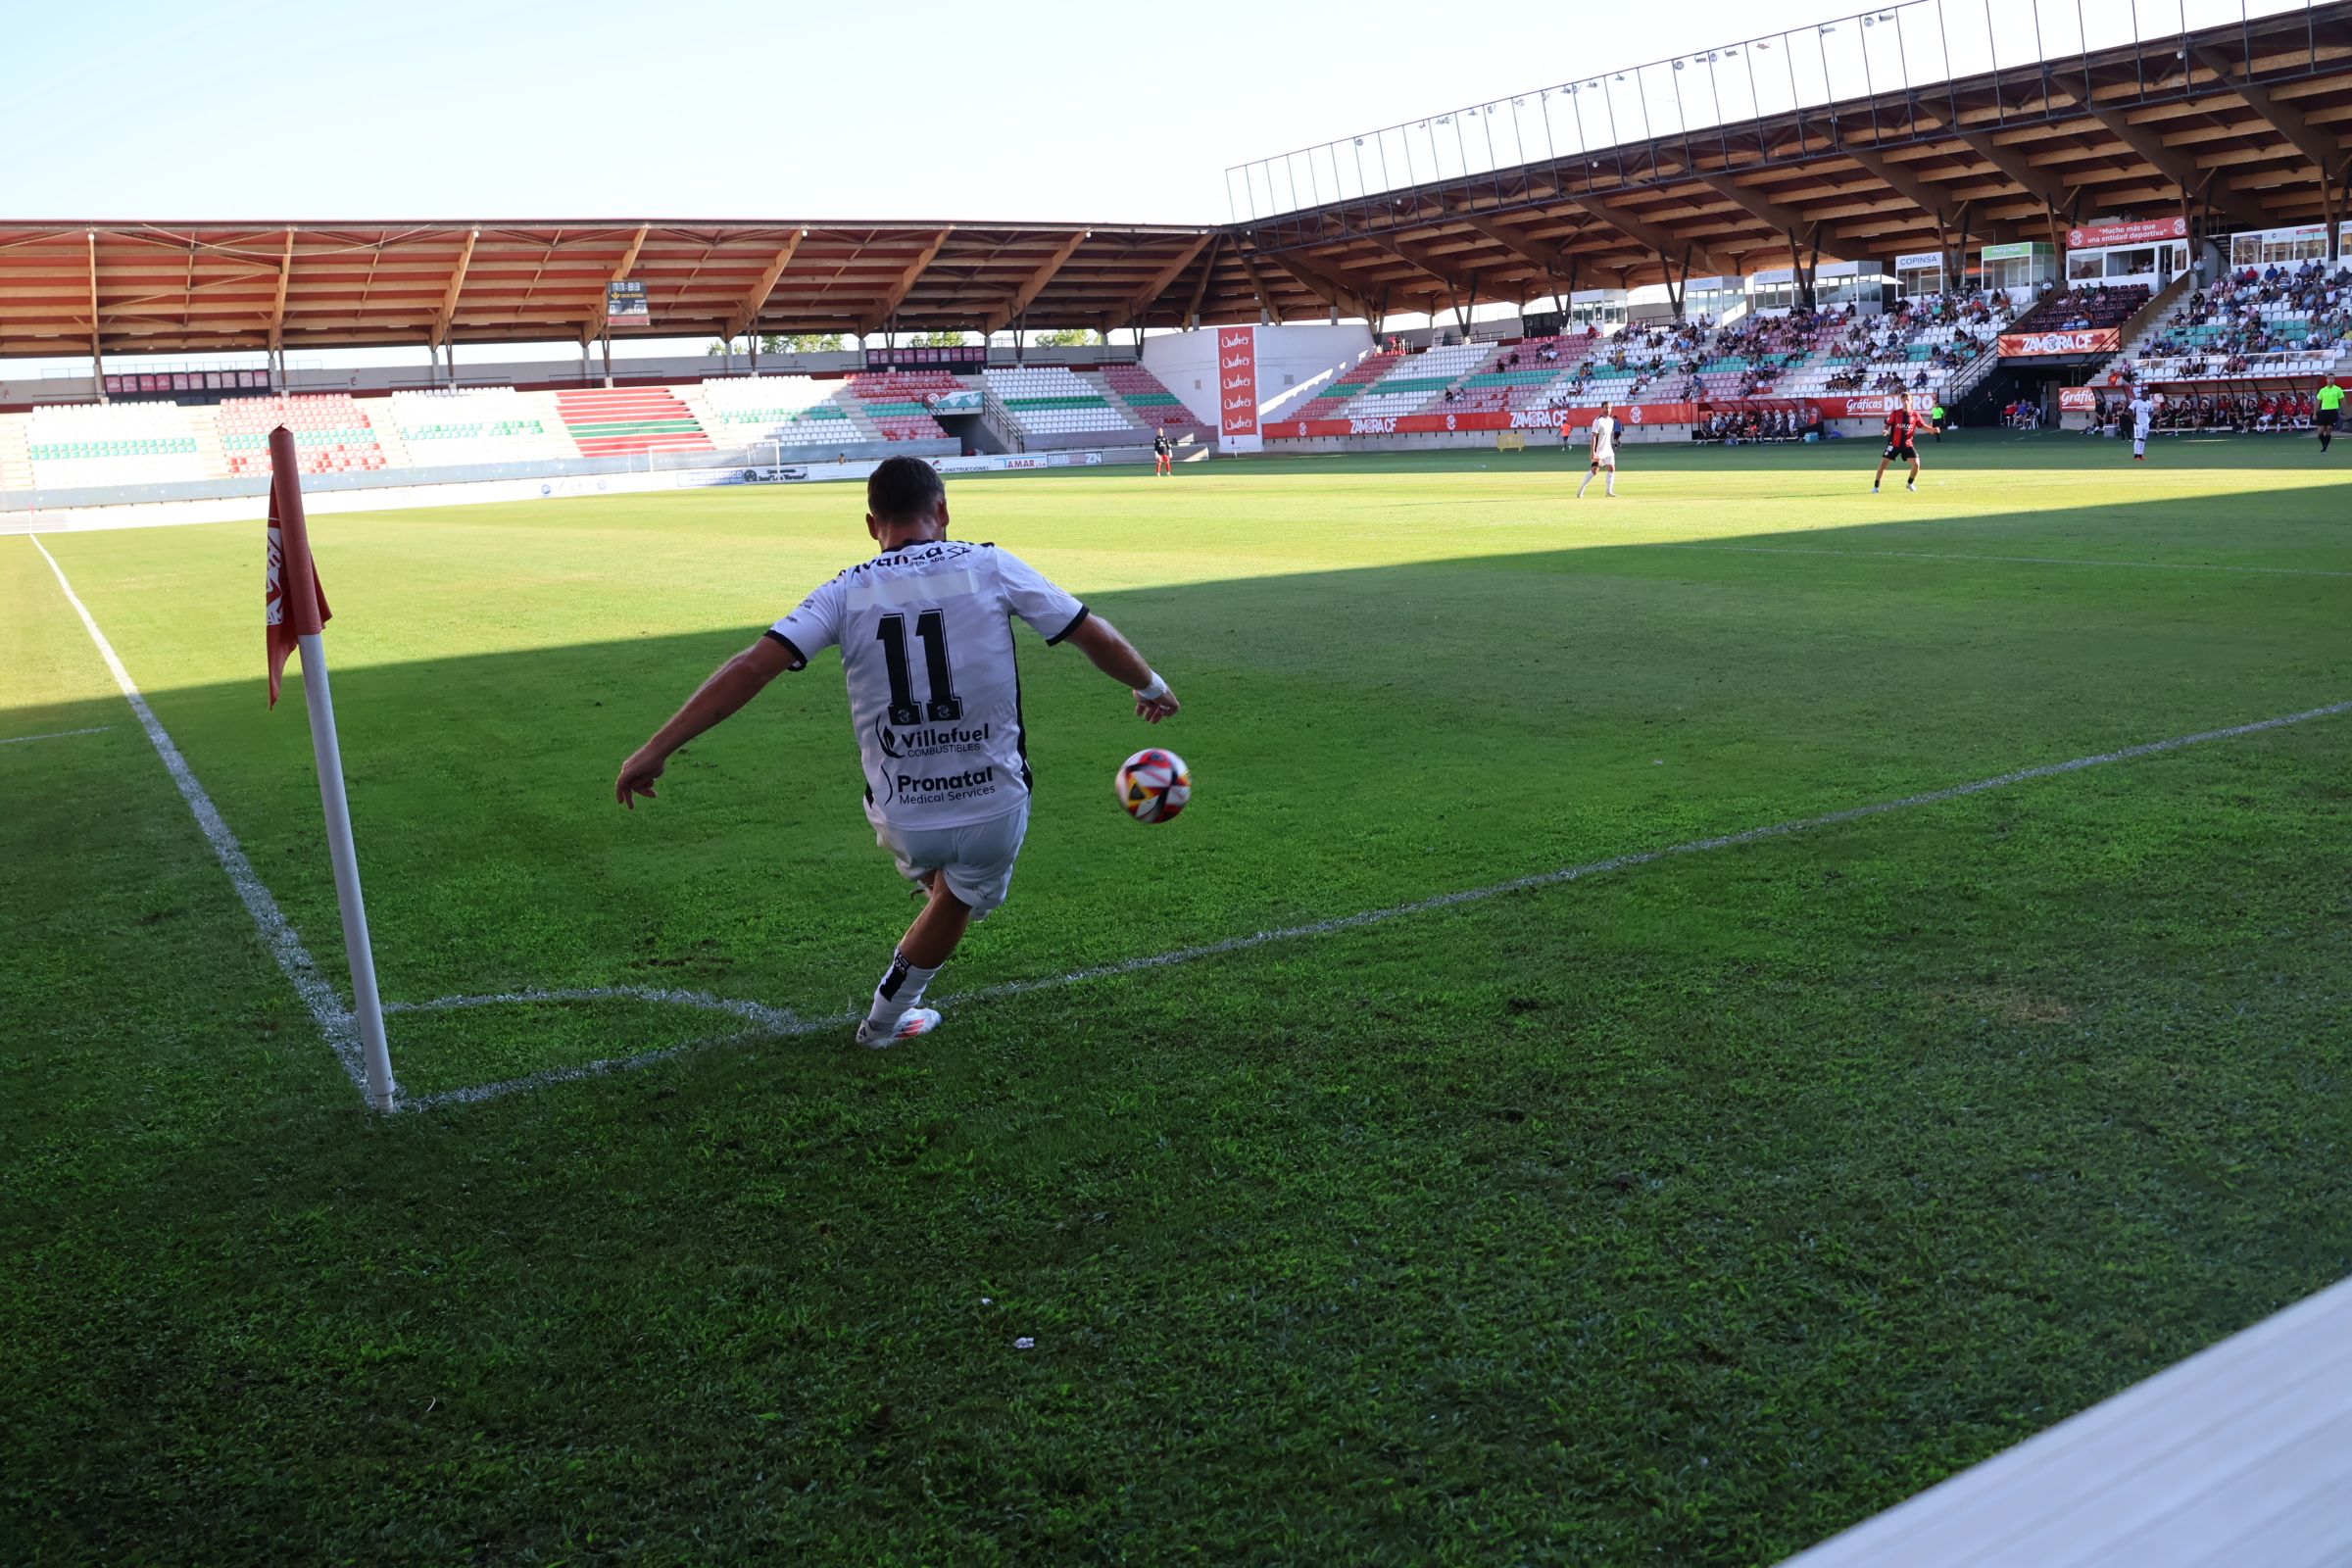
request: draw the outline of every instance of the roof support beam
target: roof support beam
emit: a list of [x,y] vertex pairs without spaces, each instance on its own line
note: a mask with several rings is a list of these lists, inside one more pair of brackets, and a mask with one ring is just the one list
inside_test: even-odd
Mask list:
[[1819,227],[1819,221],[1774,202],[1760,193],[1736,181],[1727,173],[1690,170],[1691,177],[1732,201],[1755,218],[1777,231],[1789,236],[1792,247],[1802,235],[1808,237]]
[[1133,323],[1145,314],[1207,247],[1210,235],[1203,233],[1190,243],[1147,284],[1105,317],[1104,333]]
[[1287,252],[1271,252],[1264,255],[1336,311],[1360,316],[1369,322],[1377,319],[1370,301],[1352,285]]
[[859,327],[858,335],[862,337],[883,329],[895,317],[901,306],[935,259],[953,232],[952,228],[942,228],[934,233],[885,293],[875,309]]
[[1225,243],[1225,234],[1220,230],[1212,239],[1183,318],[1184,330],[1198,329],[1202,304],[1213,276]]
[[727,318],[722,336],[728,343],[754,325],[808,230],[802,227],[788,234],[758,279]]
[[285,232],[283,253],[275,286],[274,297],[268,323],[269,347],[272,354],[281,348],[283,323],[285,315],[294,250],[295,230],[291,226]]
[[1585,193],[1562,189],[1559,198],[1589,212],[1592,216],[1637,242],[1640,246],[1663,256],[1688,255],[1689,263],[1718,274],[1737,275],[1742,270],[1736,261],[1729,261],[1699,242],[1684,239],[1603,200]]
[[1425,247],[1414,242],[1391,237],[1379,232],[1368,232],[1363,236],[1376,246],[1389,252],[1443,284],[1449,298],[1476,286],[1475,274],[1467,281]]
[[1467,209],[1451,207],[1447,214],[1517,258],[1541,270],[1556,280],[1569,278],[1578,269],[1574,260],[1549,242],[1506,227]]
[[[650,230],[650,225],[640,225],[622,256],[610,274],[609,282],[624,281],[633,268]],[[607,320],[607,290],[601,289],[582,326],[579,339],[583,347],[592,342],[605,327]]]
[[2017,149],[2000,143],[1987,132],[1954,127],[1951,133],[2055,215],[2071,216],[2074,205],[2081,193],[2080,187],[2070,189],[2053,175],[2035,166]]
[[428,347],[437,352],[447,340],[459,299],[480,230],[476,228],[470,231],[465,240],[449,280],[428,340]]
[[1284,324],[1284,318],[1280,307],[1267,286],[1262,275],[1250,256],[1237,248],[1235,257],[1258,299],[1262,312],[1276,324]]
[[[1930,185],[1908,166],[1895,162],[1874,147],[1841,140],[1836,151],[1853,161],[1856,165],[1919,208],[1941,228],[1958,230],[1964,204],[1949,193]],[[2013,242],[2019,235],[2019,226],[2007,220],[1971,217],[1970,231],[1993,243]]]
[[2226,89],[2235,94],[2323,172],[2323,184],[2334,178],[2343,166],[2345,153],[2337,138],[2310,122],[2300,112],[2262,87],[2233,75],[2230,62],[2210,45],[2194,45],[2195,60],[2214,73]]
[[2173,183],[2185,200],[2204,197],[2215,210],[2245,226],[2259,228],[2273,226],[2272,220],[2263,213],[2260,204],[2225,187],[2220,178],[2213,178],[2210,193],[2205,193],[2205,181],[2220,171],[2197,172],[2187,156],[2165,143],[2156,129],[2132,122],[2121,109],[2085,103],[2083,110]]
[[1090,236],[1090,231],[1080,230],[1059,246],[1022,283],[1004,303],[991,311],[982,321],[983,335],[992,335],[1022,316]]
[[95,235],[95,229],[86,231],[90,341],[96,378],[100,391],[101,401],[105,401],[104,392],[104,364],[99,303]]

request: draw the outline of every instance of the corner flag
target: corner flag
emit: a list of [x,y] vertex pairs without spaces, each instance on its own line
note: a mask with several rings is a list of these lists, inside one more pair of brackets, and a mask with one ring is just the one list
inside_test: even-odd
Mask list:
[[297,463],[289,432],[281,456],[278,439],[283,427],[270,437],[272,473],[269,512],[266,598],[266,632],[270,707],[278,701],[283,668],[302,636],[318,634],[331,616],[309,546]]
[[269,436],[271,470],[266,586],[266,634],[270,704],[274,708],[287,657],[299,651],[326,831],[353,988],[353,1010],[333,1042],[349,1062],[350,1029],[356,1024],[359,1053],[354,1074],[364,1071],[368,1102],[377,1110],[391,1110],[397,1102],[359,876],[323,646],[322,629],[330,614],[318,581],[307,535],[297,452],[291,431],[281,424]]

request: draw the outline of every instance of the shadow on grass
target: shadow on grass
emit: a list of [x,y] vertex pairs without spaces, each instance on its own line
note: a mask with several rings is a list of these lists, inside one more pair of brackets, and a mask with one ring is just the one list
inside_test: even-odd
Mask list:
[[[751,1054],[448,1116],[365,1122],[119,700],[9,706],[0,737],[110,723],[107,733],[0,749],[0,1018],[8,1023],[8,1267],[0,1270],[0,1527],[48,1557],[1063,1561],[1122,1553],[1381,1563],[1512,1556],[1729,1566],[1774,1559],[2065,1414],[2329,1278],[2346,1247],[2344,931],[2341,741],[2308,731],[1596,884],[1066,995],[1008,998],[922,1052]],[[1419,896],[2341,698],[2350,632],[2327,581],[1598,547],[1111,595],[1098,601],[1178,676],[1200,806],[1162,831],[1127,824],[1103,785],[1138,732],[1076,659],[1024,649],[1042,786],[1020,889],[951,977],[962,987]],[[654,808],[622,814],[605,794],[617,759],[749,630],[350,669],[337,685],[386,988],[400,998],[564,982],[690,985],[805,1008],[862,991],[906,910],[862,828],[837,673],[826,663],[688,752]],[[166,654],[123,647],[167,724],[330,974],[340,965],[301,715],[264,712],[258,683],[172,686]],[[407,1074],[456,1083],[663,1025],[659,1015],[544,1010],[395,1037]],[[2190,549],[2195,517],[2147,514],[2065,523]]]

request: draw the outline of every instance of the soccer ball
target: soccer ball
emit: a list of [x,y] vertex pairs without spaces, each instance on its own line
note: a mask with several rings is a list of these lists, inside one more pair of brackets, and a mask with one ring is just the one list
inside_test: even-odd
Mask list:
[[1191,797],[1190,769],[1173,752],[1152,747],[1134,754],[1121,764],[1113,780],[1120,806],[1137,821],[1151,823],[1166,821],[1183,811]]

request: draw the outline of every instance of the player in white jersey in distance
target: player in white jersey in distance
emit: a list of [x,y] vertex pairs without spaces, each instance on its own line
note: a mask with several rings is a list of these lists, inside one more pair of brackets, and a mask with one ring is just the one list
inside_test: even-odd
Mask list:
[[1010,619],[1017,615],[1053,645],[1067,641],[1131,690],[1138,716],[1153,724],[1180,711],[1170,688],[1111,625],[1008,551],[950,539],[945,484],[928,463],[902,456],[884,461],[868,481],[866,525],[881,553],[819,586],[794,611],[710,676],[680,710],[623,764],[614,787],[620,805],[651,797],[667,760],[677,749],[740,710],[778,674],[801,669],[825,647],[841,647],[851,713],[866,774],[866,814],[880,844],[928,900],[898,947],[855,1038],[874,1048],[936,1029],[940,1013],[919,1005],[926,987],[955,951],[971,923],[1004,904],[1027,828],[1031,786]]
[[2145,462],[2145,451],[2157,406],[2151,394],[2143,388],[2135,391],[2127,409],[2132,422],[2134,461]]
[[1602,411],[1591,426],[1591,446],[1589,469],[1577,492],[1577,497],[1581,499],[1593,476],[1605,470],[1604,495],[1613,499],[1616,467],[1615,445],[1618,429],[1612,403],[1604,403]]

